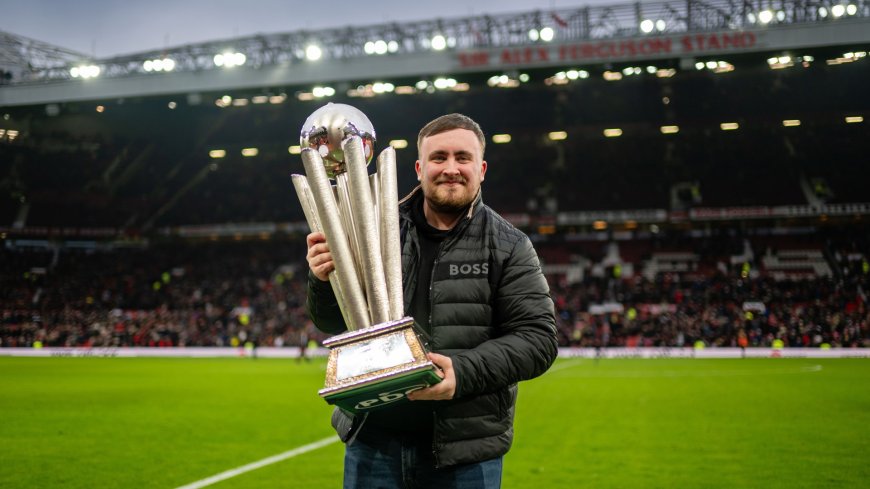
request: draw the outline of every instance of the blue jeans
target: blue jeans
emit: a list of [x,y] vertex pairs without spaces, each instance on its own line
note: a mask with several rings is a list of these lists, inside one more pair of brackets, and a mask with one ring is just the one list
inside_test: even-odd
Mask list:
[[435,468],[431,445],[388,437],[375,441],[358,438],[346,447],[344,474],[344,489],[389,489],[446,488],[495,489],[500,488],[503,456],[482,462],[439,468]]

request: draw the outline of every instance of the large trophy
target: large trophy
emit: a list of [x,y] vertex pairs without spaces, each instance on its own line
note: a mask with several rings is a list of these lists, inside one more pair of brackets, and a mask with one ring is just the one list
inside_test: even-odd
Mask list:
[[384,149],[377,158],[376,173],[369,176],[367,168],[374,152],[375,132],[370,120],[360,110],[348,105],[330,103],[309,115],[301,130],[302,159],[307,176],[291,175],[310,229],[325,233],[335,267],[328,277],[349,332],[323,342],[330,350],[324,388],[318,392],[329,403],[355,413],[370,411],[405,399],[409,392],[441,381],[434,365],[427,359],[426,350],[413,328],[413,317],[404,317],[395,150],[391,146]]

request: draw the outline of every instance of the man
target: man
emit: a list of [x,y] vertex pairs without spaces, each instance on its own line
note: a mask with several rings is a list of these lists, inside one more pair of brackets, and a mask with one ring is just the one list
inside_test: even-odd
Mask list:
[[[420,185],[400,202],[403,282],[406,313],[415,319],[415,327],[430,349],[429,359],[442,370],[442,382],[410,394],[409,401],[353,419],[337,408],[332,422],[346,443],[344,487],[438,487],[487,488],[500,486],[503,455],[510,449],[518,381],[537,377],[547,370],[557,355],[553,302],[530,239],[481,202],[481,184],[488,168],[483,156],[486,139],[477,123],[464,115],[452,114],[436,118],[420,131],[417,143],[419,158],[414,164]],[[317,328],[329,333],[341,333],[346,329],[327,278],[334,266],[323,233],[308,235],[309,286],[307,308]]]

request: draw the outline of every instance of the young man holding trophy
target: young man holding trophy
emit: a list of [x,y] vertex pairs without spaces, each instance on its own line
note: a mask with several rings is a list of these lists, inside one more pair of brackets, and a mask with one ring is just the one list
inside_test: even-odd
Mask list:
[[[406,315],[422,347],[422,358],[434,379],[389,389],[382,384],[372,399],[337,407],[332,421],[346,445],[344,487],[438,487],[500,487],[503,456],[511,447],[518,382],[542,375],[557,357],[553,301],[530,240],[482,202],[481,186],[489,165],[483,158],[486,139],[477,123],[462,114],[451,114],[434,119],[419,132],[415,167],[420,185],[398,203],[401,268],[401,315]],[[332,334],[357,335],[376,330],[379,326],[348,333],[345,284],[336,284],[335,238],[313,226],[307,239],[309,268],[308,311],[317,328]],[[303,142],[316,149],[315,136],[324,132],[303,130]],[[374,135],[358,128],[366,125],[358,121],[344,125],[363,135]],[[310,206],[324,212],[319,202]],[[386,209],[376,219],[386,219]],[[394,347],[378,347],[392,352]]]

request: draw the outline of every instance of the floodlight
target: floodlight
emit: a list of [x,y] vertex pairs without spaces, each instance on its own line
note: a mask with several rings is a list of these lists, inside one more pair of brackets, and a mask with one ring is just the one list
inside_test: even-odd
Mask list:
[[305,55],[308,60],[313,61],[319,60],[322,56],[322,51],[317,45],[311,44],[306,47],[305,51]]
[[431,40],[431,46],[434,50],[438,51],[442,50],[446,48],[447,42],[443,35],[439,34],[434,36]]
[[553,29],[549,27],[546,27],[540,30],[540,39],[546,42],[549,42],[553,40],[554,36],[555,33]]

